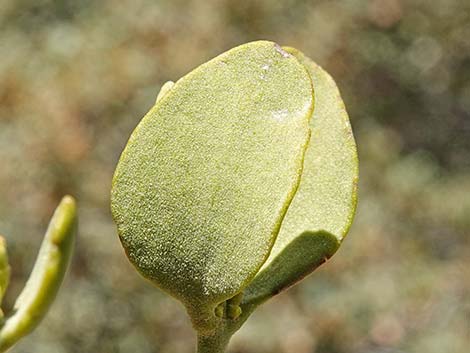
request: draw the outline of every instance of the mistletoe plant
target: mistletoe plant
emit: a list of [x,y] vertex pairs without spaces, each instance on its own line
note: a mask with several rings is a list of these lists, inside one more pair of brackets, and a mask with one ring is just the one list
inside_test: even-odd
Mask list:
[[142,275],[184,304],[198,336],[198,353],[219,353],[224,351],[231,336],[247,319],[256,307],[306,276],[335,253],[349,228],[355,211],[358,171],[356,147],[345,108],[333,79],[322,69],[296,49],[281,47],[266,40],[242,45],[226,52],[195,69],[175,83],[164,84],[155,104],[136,128],[122,154],[113,179],[111,208],[121,241],[128,257]]
[[[12,311],[6,318],[0,308],[0,352],[4,352],[24,336],[31,332],[43,318],[54,300],[70,261],[74,241],[76,224],[76,206],[75,201],[71,196],[67,196],[62,199],[51,220],[31,274],[24,288],[15,303]],[[5,240],[0,236],[0,304],[9,282],[10,274]]]

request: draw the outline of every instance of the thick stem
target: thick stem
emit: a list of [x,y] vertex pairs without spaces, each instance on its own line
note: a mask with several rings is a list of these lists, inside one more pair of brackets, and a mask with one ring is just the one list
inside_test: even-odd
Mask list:
[[[199,331],[197,335],[197,353],[224,353],[232,336],[243,324],[251,314],[259,303],[240,303],[241,295],[228,301],[229,305],[236,305],[240,304],[239,309],[236,313],[237,314],[235,318],[230,319],[226,317],[227,312],[224,313],[224,318],[217,322],[214,329],[207,331]],[[210,332],[213,334],[206,334]]]
[[198,334],[197,343],[197,353],[224,353],[229,342],[230,336],[227,337],[224,335],[205,336]]

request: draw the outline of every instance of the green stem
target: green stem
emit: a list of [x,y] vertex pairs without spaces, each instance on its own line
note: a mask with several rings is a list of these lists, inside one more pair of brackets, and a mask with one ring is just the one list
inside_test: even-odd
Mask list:
[[[249,317],[254,310],[261,302],[243,302],[243,296],[241,293],[227,301],[224,310],[221,315],[222,319],[217,319],[217,320],[211,330],[197,330],[197,353],[224,353],[233,334],[238,331],[238,330]],[[193,319],[193,324],[195,323],[194,318],[198,316],[190,313],[190,315]],[[196,320],[196,322],[201,322]]]
[[197,343],[197,353],[224,353],[231,337],[228,335],[227,336],[223,335],[205,336],[198,334]]

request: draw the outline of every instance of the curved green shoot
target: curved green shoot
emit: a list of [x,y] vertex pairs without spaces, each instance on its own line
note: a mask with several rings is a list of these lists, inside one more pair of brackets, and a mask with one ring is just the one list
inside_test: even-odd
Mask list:
[[[10,267],[8,261],[8,257],[6,243],[5,239],[0,235],[0,305],[1,305],[4,295],[8,287],[10,276]],[[4,316],[3,312],[0,308],[0,323],[2,323]]]
[[[53,301],[61,284],[70,260],[74,241],[76,226],[76,202],[71,196],[65,196],[57,208],[50,223],[31,274],[23,290],[14,304],[13,312],[6,318],[0,329],[0,352],[4,352],[20,339],[32,331],[44,317]],[[0,246],[0,277],[2,263],[5,259],[2,255]]]

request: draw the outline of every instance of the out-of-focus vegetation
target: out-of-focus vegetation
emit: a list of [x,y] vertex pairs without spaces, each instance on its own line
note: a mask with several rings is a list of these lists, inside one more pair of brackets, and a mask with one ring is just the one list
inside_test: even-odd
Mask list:
[[0,9],[0,230],[6,237],[14,273],[6,302],[12,304],[31,269],[41,238],[54,207],[62,195],[69,192],[79,199],[80,229],[73,266],[53,308],[40,328],[11,352],[60,353],[89,352],[190,353],[195,345],[190,325],[180,305],[139,277],[125,258],[109,213],[109,191],[113,169],[131,131],[153,103],[160,86],[167,80],[175,80],[202,62],[240,43],[263,38],[299,48],[332,73],[342,90],[358,143],[361,165],[360,199],[357,217],[347,240],[334,258],[307,280],[262,307],[233,339],[231,352],[250,353],[467,353],[470,341],[470,1],[464,0],[331,0],[242,1],[228,0],[183,1],[179,0],[149,1],[1,0]]

